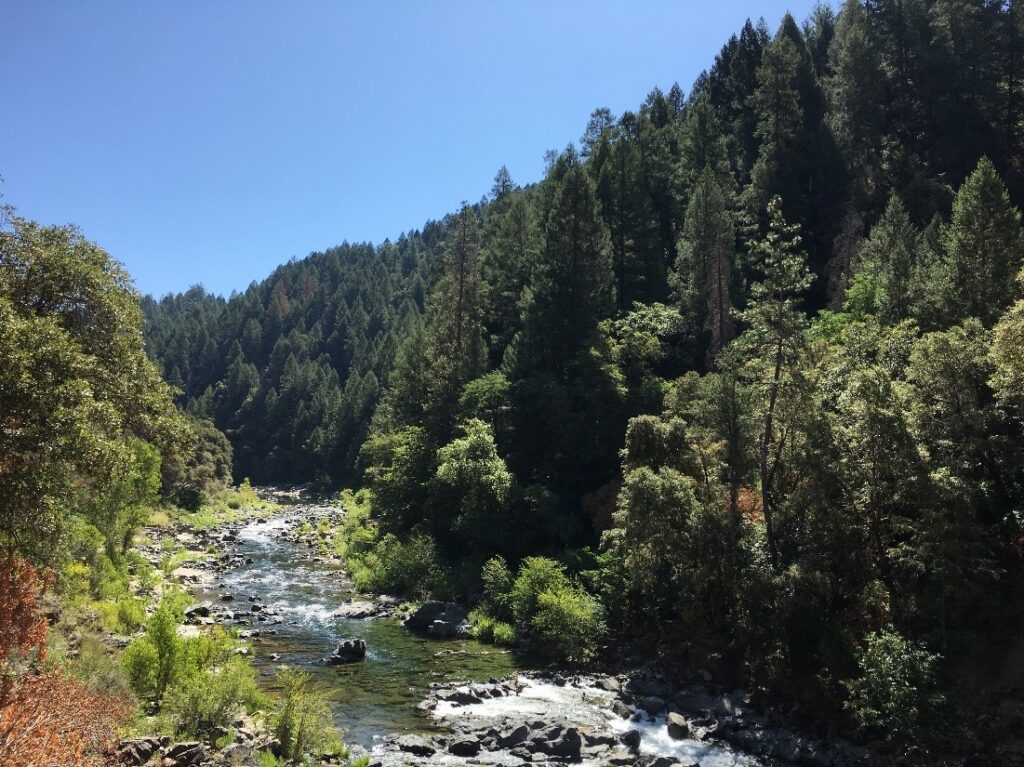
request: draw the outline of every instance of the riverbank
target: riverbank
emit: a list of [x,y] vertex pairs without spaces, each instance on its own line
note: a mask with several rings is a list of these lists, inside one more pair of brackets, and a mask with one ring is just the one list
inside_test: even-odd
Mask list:
[[[535,669],[518,668],[514,654],[465,640],[437,641],[412,634],[399,623],[410,607],[386,598],[356,594],[340,560],[330,555],[316,530],[340,525],[345,511],[333,506],[312,504],[291,506],[281,514],[216,531],[196,542],[216,541],[219,556],[200,566],[192,591],[199,600],[188,619],[195,626],[219,624],[235,627],[250,643],[262,683],[270,690],[280,667],[304,667],[331,696],[337,721],[356,750],[385,767],[409,762],[439,764],[459,763],[504,764],[569,761],[591,764],[686,764],[746,766],[779,762],[841,766],[870,763],[857,748],[809,740],[770,726],[768,717],[756,715],[747,695],[705,686],[673,687],[651,672],[580,677],[538,673]],[[339,667],[325,661],[335,643],[346,639],[366,642],[366,660]]]

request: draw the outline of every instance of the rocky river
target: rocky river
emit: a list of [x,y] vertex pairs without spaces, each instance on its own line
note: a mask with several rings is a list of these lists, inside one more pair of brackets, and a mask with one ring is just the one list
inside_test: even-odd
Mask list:
[[[181,572],[198,601],[188,615],[190,624],[220,623],[234,627],[249,641],[263,688],[273,691],[278,670],[295,666],[309,673],[329,695],[337,725],[356,752],[368,752],[371,764],[498,765],[569,763],[588,765],[699,765],[703,767],[753,767],[757,765],[802,764],[840,767],[871,763],[864,751],[847,744],[806,739],[777,726],[769,717],[749,705],[746,693],[697,683],[673,685],[647,668],[610,674],[569,675],[550,669],[541,670],[531,659],[466,638],[433,639],[403,626],[396,601],[356,594],[341,562],[322,555],[297,532],[300,524],[345,513],[335,507],[296,505],[283,514],[199,535],[198,544],[216,551],[213,559]],[[340,651],[357,657],[330,657]]]

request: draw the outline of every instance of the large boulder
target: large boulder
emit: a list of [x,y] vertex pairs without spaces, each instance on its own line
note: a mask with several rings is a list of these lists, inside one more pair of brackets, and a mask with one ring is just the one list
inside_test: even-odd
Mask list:
[[423,604],[410,616],[405,620],[404,624],[409,630],[435,638],[443,639],[464,636],[468,633],[467,612],[462,606],[451,602],[428,601]]
[[145,764],[160,747],[160,739],[153,737],[144,737],[122,740],[119,744],[117,750],[118,762],[129,767]]
[[165,765],[170,759],[170,764],[174,767],[190,767],[201,764],[205,757],[205,749],[201,742],[181,742],[170,747],[165,754]]
[[374,617],[380,613],[380,607],[376,604],[372,602],[363,600],[354,600],[341,605],[334,616],[345,619],[363,619]]
[[366,655],[366,645],[364,640],[357,639],[343,641],[337,646],[332,654],[326,660],[329,665],[338,665],[358,662],[364,660]]
[[210,602],[201,602],[189,606],[184,611],[184,616],[185,620],[191,620],[199,618],[205,618],[210,616],[212,606]]
[[415,756],[428,757],[432,756],[436,751],[433,745],[423,737],[412,735],[406,735],[397,739],[396,744],[400,751],[411,754]]
[[548,740],[535,740],[536,751],[551,756],[571,761],[581,761],[582,738],[578,730],[572,726],[560,731]]
[[526,724],[522,724],[510,730],[498,733],[496,741],[499,748],[508,749],[520,745],[526,741],[530,733],[530,729]]
[[456,740],[449,745],[448,750],[453,756],[468,757],[473,757],[480,753],[481,745],[477,740],[467,738],[465,739]]
[[689,737],[690,733],[689,724],[682,715],[675,712],[670,712],[667,717],[667,730],[670,737],[677,740]]

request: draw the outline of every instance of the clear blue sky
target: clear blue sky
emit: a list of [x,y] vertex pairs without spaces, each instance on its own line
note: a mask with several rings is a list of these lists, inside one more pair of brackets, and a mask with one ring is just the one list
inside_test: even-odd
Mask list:
[[128,267],[141,291],[162,294],[198,283],[223,294],[266,276],[278,263],[348,240],[378,242],[482,197],[503,162],[518,183],[539,180],[545,151],[578,140],[593,109],[604,105],[617,114],[637,107],[651,88],[679,82],[685,90],[745,18],[764,16],[773,32],[787,7],[802,23],[814,0],[572,2],[556,0],[359,2],[298,2],[241,0],[150,2],[0,0],[0,104],[0,191],[23,215],[47,223],[74,223]]

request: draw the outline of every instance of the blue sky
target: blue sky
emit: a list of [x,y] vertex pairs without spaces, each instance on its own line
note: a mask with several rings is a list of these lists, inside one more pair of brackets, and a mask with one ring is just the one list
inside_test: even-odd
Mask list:
[[518,183],[540,179],[544,152],[578,139],[593,108],[635,109],[650,89],[680,83],[685,90],[745,18],[764,16],[773,32],[787,8],[802,22],[814,0],[588,2],[544,1],[275,2],[240,0],[153,2],[42,2],[1,0],[0,91],[4,108],[0,124],[0,193],[24,215],[44,223],[74,223],[128,267],[141,291],[162,294],[198,283],[224,294],[262,278],[283,261],[348,240],[378,242],[482,197],[503,162]]

